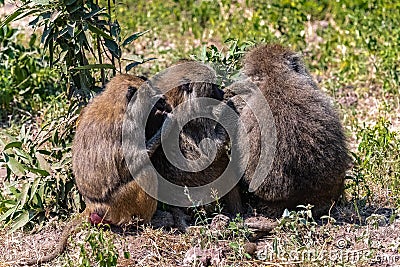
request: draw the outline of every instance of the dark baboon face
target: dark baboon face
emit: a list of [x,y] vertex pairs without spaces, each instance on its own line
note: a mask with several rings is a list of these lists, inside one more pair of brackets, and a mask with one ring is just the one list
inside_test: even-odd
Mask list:
[[161,127],[163,123],[164,120],[166,119],[167,113],[171,113],[172,109],[171,105],[166,101],[166,97],[162,96],[156,103],[153,107],[151,111],[150,115],[146,123],[145,136],[146,134],[146,140],[148,140],[157,133],[157,132]]

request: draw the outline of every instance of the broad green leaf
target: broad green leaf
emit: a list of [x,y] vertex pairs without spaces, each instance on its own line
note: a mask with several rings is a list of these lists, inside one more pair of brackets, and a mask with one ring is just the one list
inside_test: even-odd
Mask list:
[[9,186],[8,188],[11,193],[12,193],[17,199],[20,194],[19,190],[14,186]]
[[134,34],[125,39],[122,45],[125,46],[129,44],[133,41],[137,39],[141,36],[145,34],[151,30],[146,30],[146,31],[134,33]]
[[17,148],[21,148],[22,144],[23,143],[19,141],[15,141],[10,143],[9,143],[4,147],[4,151],[10,148],[17,147]]
[[93,69],[115,69],[115,67],[111,64],[90,64],[83,66],[75,67],[74,70],[78,70]]
[[14,148],[15,153],[22,158],[26,159],[29,161],[27,162],[32,162],[33,160],[33,159],[27,152],[22,149]]
[[[37,149],[37,153],[39,153],[45,155],[51,155],[51,151],[43,150],[39,149],[38,151]],[[37,154],[36,155],[37,157]]]
[[36,178],[36,180],[35,178],[31,186],[31,192],[30,197],[28,201],[30,202],[33,198],[35,195],[38,188],[39,184],[41,180],[40,178]]
[[51,174],[47,171],[42,169],[31,168],[28,168],[29,171],[35,174],[42,176],[48,176]]
[[11,226],[11,228],[9,232],[11,233],[26,225],[30,220],[29,212],[27,211],[25,211],[21,214],[20,214]]
[[14,213],[17,207],[16,203],[13,208],[8,209],[5,213],[0,216],[0,221],[5,221],[10,215]]
[[131,69],[143,63],[136,61],[134,62],[133,62],[129,64],[125,67],[126,72],[130,71]]
[[105,39],[105,45],[109,50],[112,54],[114,56],[118,58],[122,57],[121,56],[121,51],[118,45],[115,41],[107,39]]
[[[50,173],[51,172],[51,168],[49,163],[47,161],[40,153],[36,152],[35,155],[37,159],[39,162],[39,168],[43,170],[47,171],[47,173]],[[44,176],[50,175],[48,174]]]
[[112,40],[113,38],[108,34],[95,26],[90,23],[87,23],[87,25],[90,31],[101,36],[106,39]]
[[20,207],[23,208],[26,202],[29,189],[31,185],[28,181],[27,183],[24,184],[21,190],[21,195],[19,197]]
[[58,130],[56,130],[53,132],[52,139],[55,144],[58,144],[59,139],[58,136]]
[[23,165],[18,162],[15,158],[11,157],[10,156],[6,162],[7,165],[14,174],[18,176],[23,176],[25,173],[25,169]]

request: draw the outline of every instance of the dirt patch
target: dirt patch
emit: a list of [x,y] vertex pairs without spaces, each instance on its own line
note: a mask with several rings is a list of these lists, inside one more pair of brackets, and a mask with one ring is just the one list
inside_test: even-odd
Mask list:
[[[299,239],[297,246],[289,243],[299,237],[296,233],[281,231],[273,235],[269,235],[253,243],[255,247],[255,251],[251,253],[251,257],[242,259],[234,259],[235,251],[225,240],[220,240],[210,247],[201,249],[193,245],[198,237],[179,233],[175,230],[154,229],[150,227],[140,228],[134,231],[121,233],[107,232],[108,238],[112,238],[119,255],[117,266],[209,266],[202,263],[208,261],[206,257],[199,257],[198,265],[193,265],[197,257],[187,257],[191,252],[198,250],[204,253],[209,253],[211,261],[215,255],[220,267],[232,264],[236,266],[264,266],[274,262],[278,266],[292,266],[301,263],[301,266],[316,266],[316,262],[330,265],[334,263],[346,266],[398,266],[400,262],[400,221],[398,220],[393,223],[381,226],[372,224],[362,226],[353,224],[319,226],[313,230],[314,236],[312,248],[300,243],[308,241]],[[13,234],[3,233],[0,237],[0,266],[18,266],[17,262],[22,259],[45,254],[53,249],[64,225],[54,225],[45,227],[40,233],[31,234],[20,231]],[[88,251],[90,251],[86,242],[87,230],[83,230],[72,236],[68,245],[66,253],[54,261],[42,266],[65,266],[67,259],[75,263],[79,262],[80,253],[82,243]],[[125,252],[129,252],[130,256],[127,260],[123,256]],[[325,233],[329,232],[329,236]],[[213,251],[217,251],[216,255]]]

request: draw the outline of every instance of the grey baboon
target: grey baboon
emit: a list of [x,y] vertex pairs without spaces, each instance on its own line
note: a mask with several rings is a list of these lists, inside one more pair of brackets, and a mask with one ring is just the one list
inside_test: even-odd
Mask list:
[[[133,114],[129,112],[128,104],[137,106],[138,110],[145,109],[149,105],[151,97],[160,97],[148,86],[141,86],[145,83],[141,78],[129,75],[119,75],[110,80],[106,87],[104,92],[94,98],[92,102],[85,107],[78,118],[77,127],[72,149],[72,161],[76,184],[85,201],[86,209],[75,219],[68,223],[57,246],[50,254],[38,259],[24,261],[23,264],[29,265],[38,264],[50,261],[56,257],[65,249],[68,237],[84,219],[89,220],[92,224],[106,223],[118,225],[131,221],[134,215],[144,222],[149,222],[156,210],[157,201],[142,189],[143,185],[155,196],[157,191],[157,182],[156,175],[151,168],[150,160],[145,161],[156,149],[159,144],[160,129],[170,108],[162,96],[151,109],[147,124],[145,115],[140,112]],[[125,155],[122,146],[124,119],[127,124],[125,133],[128,137],[128,151]],[[138,136],[145,133],[146,146],[141,149],[137,143]],[[134,165],[135,172],[132,176],[126,162]],[[139,180],[142,187],[137,184]]]
[[[214,119],[205,117],[200,117],[189,120],[182,128],[179,134],[179,147],[170,148],[166,148],[164,144],[159,147],[151,159],[156,170],[167,180],[177,185],[191,187],[203,186],[219,178],[226,168],[229,162],[229,157],[226,151],[226,145],[229,140],[224,130]],[[196,62],[188,61],[181,61],[159,76],[154,78],[152,84],[158,88],[165,94],[166,100],[173,108],[174,116],[181,119],[182,116],[194,114],[200,114],[206,110],[210,111],[214,108],[216,103],[223,100],[223,92],[216,84],[216,79],[215,72],[205,65]],[[199,170],[185,170],[172,164],[165,154],[165,149],[174,150],[173,153],[180,150],[185,159],[195,161],[200,159],[202,153],[206,150],[202,146],[202,141],[209,139],[213,141],[216,146],[216,152],[214,160],[205,169]],[[235,186],[223,199],[229,212],[233,213],[241,211],[241,201],[238,189]],[[217,101],[209,104],[199,101],[197,101],[202,98],[211,99]],[[185,103],[190,103],[183,107],[179,105]],[[209,195],[213,192],[208,192]]]
[[[270,108],[276,133],[276,148],[270,170],[262,173],[261,182],[256,188],[250,188],[254,191],[255,201],[251,202],[252,206],[271,216],[280,216],[285,208],[293,208],[300,204],[312,204],[316,213],[325,212],[342,193],[345,175],[345,171],[349,168],[350,162],[345,136],[337,113],[329,98],[317,87],[299,55],[279,45],[261,45],[254,48],[245,55],[244,62],[244,73],[247,77],[247,81],[259,88]],[[252,90],[246,90],[246,80],[227,88],[225,94],[226,101],[237,110],[247,131],[238,133],[237,142],[233,145],[238,147],[239,151],[248,151],[249,158],[242,181],[248,190],[254,179],[254,175],[261,153],[267,153],[261,142],[261,133],[258,120],[265,120],[263,114],[267,114],[267,107],[262,110],[253,109],[245,104],[240,96],[241,89],[247,95]],[[249,138],[250,147],[244,147],[241,141],[245,135]]]

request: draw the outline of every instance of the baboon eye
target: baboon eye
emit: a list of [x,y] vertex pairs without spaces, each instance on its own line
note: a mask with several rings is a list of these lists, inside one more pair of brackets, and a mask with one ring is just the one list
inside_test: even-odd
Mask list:
[[137,88],[133,86],[129,86],[128,89],[127,94],[126,92],[126,96],[128,103],[132,98],[135,93],[136,93],[137,89]]

